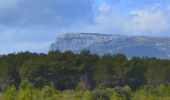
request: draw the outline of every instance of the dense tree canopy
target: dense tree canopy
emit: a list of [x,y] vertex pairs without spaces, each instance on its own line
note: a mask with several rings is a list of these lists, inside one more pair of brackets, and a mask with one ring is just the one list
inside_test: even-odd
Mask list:
[[88,89],[93,89],[99,87],[109,87],[124,86],[128,85],[134,89],[146,85],[153,85],[168,84],[170,81],[170,60],[164,59],[149,58],[145,57],[142,58],[138,57],[134,57],[130,59],[126,58],[126,56],[122,54],[112,55],[108,54],[100,56],[95,54],[91,54],[87,49],[79,54],[75,54],[70,51],[63,52],[57,51],[50,52],[47,54],[41,54],[25,52],[20,52],[22,53],[4,55],[0,57],[0,88],[2,92],[6,87],[14,85],[17,89],[22,81],[27,81],[31,83],[36,87],[42,87],[49,84],[53,83],[56,89],[62,90],[69,89],[75,89],[81,81],[81,83],[88,81]]

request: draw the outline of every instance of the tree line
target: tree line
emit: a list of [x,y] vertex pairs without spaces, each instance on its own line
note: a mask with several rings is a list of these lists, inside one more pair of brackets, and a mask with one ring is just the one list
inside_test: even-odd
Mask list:
[[135,57],[128,59],[125,55],[121,54],[111,55],[112,54],[99,55],[90,53],[87,49],[78,54],[76,54],[70,51],[63,52],[57,51],[52,51],[47,54],[40,53],[40,54],[36,53],[24,52],[10,54],[6,55],[2,55],[0,58],[0,91],[3,92],[7,91],[11,87],[15,87],[16,90],[20,90],[21,83],[26,82],[32,84],[33,87],[41,89],[52,84],[54,89],[62,91],[69,90],[74,90],[80,88],[84,90],[91,91],[98,89],[102,89],[120,87],[124,87],[128,86],[134,91],[143,87],[151,87],[149,88],[156,87],[162,85],[169,85],[170,81],[170,59],[163,59],[144,57]]

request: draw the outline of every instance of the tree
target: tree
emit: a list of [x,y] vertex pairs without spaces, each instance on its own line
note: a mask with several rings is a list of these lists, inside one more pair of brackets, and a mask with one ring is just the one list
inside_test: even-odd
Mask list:
[[115,71],[113,69],[114,65],[113,67],[113,57],[110,55],[104,55],[104,57],[103,55],[97,63],[95,71],[96,71],[95,74],[95,80],[100,83],[101,83],[105,82],[103,83],[107,85],[105,86],[110,86],[112,83],[113,77],[114,79]]

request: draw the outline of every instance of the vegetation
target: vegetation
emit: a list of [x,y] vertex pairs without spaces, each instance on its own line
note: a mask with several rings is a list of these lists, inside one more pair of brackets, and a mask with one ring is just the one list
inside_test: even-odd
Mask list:
[[89,51],[85,50],[79,54],[75,54],[70,51],[64,52],[57,51],[46,54],[39,54],[35,53],[23,52],[15,54],[16,53],[0,56],[0,100],[63,100],[170,100],[170,60],[144,57],[134,57],[130,59],[126,58],[126,56],[122,54],[112,55],[108,54],[100,56],[95,54],[91,54]]

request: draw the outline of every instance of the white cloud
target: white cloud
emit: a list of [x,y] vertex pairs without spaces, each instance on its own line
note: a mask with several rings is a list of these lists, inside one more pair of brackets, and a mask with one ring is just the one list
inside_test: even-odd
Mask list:
[[101,4],[98,8],[95,13],[94,20],[93,19],[94,23],[93,24],[86,26],[85,27],[85,28],[79,30],[82,30],[86,32],[92,32],[105,33],[109,33],[118,32],[123,25],[123,22],[124,24],[126,18],[124,18],[124,16],[119,11],[116,7],[111,6],[105,3]]
[[103,3],[99,6],[98,11],[101,13],[111,12],[109,11],[113,8],[111,6],[105,3]]
[[159,34],[163,32],[166,32],[170,27],[169,20],[170,22],[170,16],[168,16],[168,15],[163,12],[165,11],[158,10],[142,9],[138,10],[136,10],[131,13],[133,17],[131,18],[132,19],[126,22],[124,27],[125,29],[125,31],[129,32],[138,33],[149,34],[147,33],[152,34],[154,35]]
[[146,35],[159,36],[167,34],[170,36],[167,32],[170,31],[170,14],[167,14],[168,7],[166,7],[162,8],[161,5],[157,4],[156,4],[152,6],[146,6],[142,8],[126,10],[126,12],[120,9],[105,3],[104,3],[100,5],[98,10],[94,19],[95,24],[91,25],[88,26],[85,30],[85,31],[94,32],[99,32],[110,33],[115,34],[113,33],[119,34],[123,33],[121,34],[138,35]]
[[[27,50],[36,51],[47,50],[49,47],[49,42],[55,39],[59,32],[97,32],[101,33],[124,34],[149,35],[170,36],[170,20],[170,15],[169,13],[170,9],[170,5],[165,5],[167,0],[161,1],[163,0],[143,0],[145,1],[139,0],[135,0],[137,1],[131,0],[43,0],[45,1],[39,0],[0,0],[0,52],[7,52]],[[93,1],[99,2],[95,5]],[[96,10],[96,8],[99,4],[99,6]],[[93,10],[94,4],[95,6]]]

